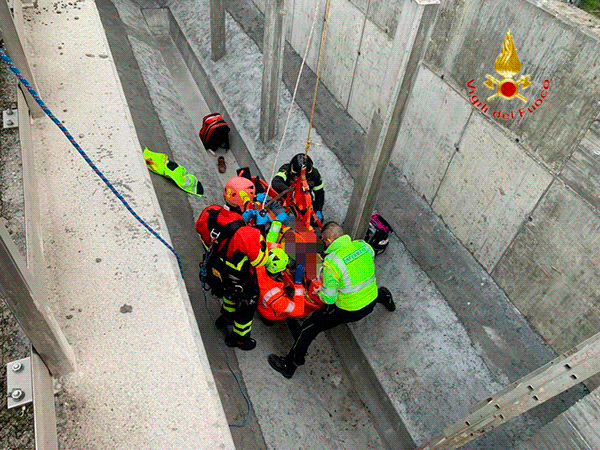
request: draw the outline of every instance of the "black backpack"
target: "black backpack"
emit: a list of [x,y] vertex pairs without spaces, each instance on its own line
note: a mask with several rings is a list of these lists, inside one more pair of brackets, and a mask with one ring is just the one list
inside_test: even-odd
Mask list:
[[377,255],[384,252],[389,243],[389,235],[394,231],[387,221],[378,213],[373,213],[370,220],[369,226],[366,233],[365,240],[374,250],[376,256]]
[[244,219],[236,220],[224,226],[219,224],[217,220],[221,210],[210,210],[207,223],[211,241],[210,245],[204,254],[202,262],[200,266],[200,280],[205,290],[210,290],[212,294],[217,297],[229,297],[234,294],[229,272],[227,265],[225,263],[225,256],[229,243],[238,229],[245,225]]

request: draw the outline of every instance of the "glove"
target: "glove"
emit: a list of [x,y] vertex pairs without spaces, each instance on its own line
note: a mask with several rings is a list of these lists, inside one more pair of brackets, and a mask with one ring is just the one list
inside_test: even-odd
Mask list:
[[258,215],[257,216],[257,211],[253,209],[249,209],[242,214],[243,219],[248,223],[253,219],[256,219]]
[[256,213],[256,225],[266,225],[270,221],[270,217],[267,211],[265,210],[261,210],[260,212]]
[[295,284],[301,284],[304,273],[304,266],[300,264],[297,264],[295,272]]
[[264,201],[266,194],[264,193],[258,193],[260,194],[256,194],[255,198],[257,202],[262,203]]
[[276,220],[282,223],[287,225],[289,220],[289,215],[284,212],[282,212],[278,214],[277,213]]
[[322,223],[324,219],[323,215],[321,211],[316,211],[315,214],[318,220]]

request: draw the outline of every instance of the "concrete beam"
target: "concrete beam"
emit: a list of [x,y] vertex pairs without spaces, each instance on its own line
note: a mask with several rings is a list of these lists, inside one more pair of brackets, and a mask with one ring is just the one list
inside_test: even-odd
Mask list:
[[[396,62],[397,69],[388,73],[397,74],[396,80],[386,79],[382,88],[380,106],[388,105],[381,119],[378,118],[379,114],[375,113],[367,140],[361,172],[356,180],[344,224],[344,228],[354,238],[364,237],[372,211],[373,211],[383,174],[389,163],[403,118],[407,101],[414,84],[418,67],[427,45],[439,4],[439,0],[413,0],[403,8],[393,48],[405,48]],[[377,130],[379,121],[381,121],[381,129]]]
[[0,296],[3,297],[35,349],[44,361],[52,375],[57,376],[64,375],[74,370],[75,364],[75,355],[52,313],[48,307],[35,298],[32,282],[28,271],[18,251],[4,226],[0,226]]
[[226,52],[225,29],[225,13],[224,0],[210,0],[210,19],[211,41],[211,57],[213,61],[217,61],[223,57]]
[[265,20],[265,27],[263,43],[263,72],[261,102],[261,110],[260,137],[263,142],[266,142],[276,135],[278,122],[283,59],[284,44],[283,21],[285,0],[269,0],[266,5]]

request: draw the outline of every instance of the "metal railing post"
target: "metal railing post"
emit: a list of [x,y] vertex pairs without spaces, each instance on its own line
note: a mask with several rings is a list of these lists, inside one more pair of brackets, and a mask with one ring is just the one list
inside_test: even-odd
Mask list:
[[4,299],[34,347],[42,358],[52,375],[57,377],[73,371],[75,366],[75,355],[48,306],[44,304],[43,299],[35,299],[34,284],[25,263],[11,239],[5,226],[0,224],[0,294]]
[[[0,34],[3,40],[6,51],[24,77],[28,80],[34,89],[39,92],[36,85],[26,57],[10,10],[6,1],[2,0],[0,3]],[[35,118],[43,117],[44,113],[33,97],[25,90],[25,96],[31,115]],[[21,85],[18,86],[22,89]]]

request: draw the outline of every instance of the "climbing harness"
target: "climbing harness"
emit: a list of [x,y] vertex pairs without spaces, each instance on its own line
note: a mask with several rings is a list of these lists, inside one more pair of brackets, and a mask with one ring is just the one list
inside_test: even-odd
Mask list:
[[147,229],[151,234],[168,248],[175,256],[182,276],[183,278],[184,274],[181,258],[174,248],[167,242],[144,220],[136,213],[123,196],[113,185],[92,161],[63,124],[57,119],[25,77],[20,72],[11,59],[5,52],[4,47],[0,45],[0,58],[10,69],[16,76],[21,84],[23,85],[46,114],[58,127],[81,156],[92,169],[137,221]]

